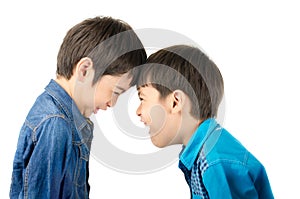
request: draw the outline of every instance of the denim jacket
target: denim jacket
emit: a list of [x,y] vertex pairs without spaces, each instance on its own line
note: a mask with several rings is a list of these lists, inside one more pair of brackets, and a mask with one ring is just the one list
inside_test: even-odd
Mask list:
[[198,128],[188,143],[183,149],[180,155],[179,167],[183,172],[190,189],[192,199],[210,198],[211,199],[272,199],[274,198],[265,169],[261,163],[227,131],[223,128],[213,119],[207,119]]
[[75,103],[62,87],[60,87],[53,79],[46,87],[44,92],[39,96],[31,109],[21,129],[14,159],[10,194],[10,198],[40,199],[47,198],[77,198],[84,199],[89,197],[88,168],[91,142],[93,137],[93,123],[82,115],[79,111]]

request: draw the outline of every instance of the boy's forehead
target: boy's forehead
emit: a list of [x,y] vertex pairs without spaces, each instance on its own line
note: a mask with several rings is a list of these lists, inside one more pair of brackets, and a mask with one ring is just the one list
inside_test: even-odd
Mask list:
[[98,81],[98,84],[102,84],[101,85],[109,88],[113,88],[113,87],[119,90],[124,91],[128,90],[130,87],[130,82],[131,84],[132,77],[127,75],[128,74],[124,74],[122,75],[105,75],[101,77]]
[[132,76],[130,76],[126,73],[127,74],[124,74],[120,76],[111,76],[116,80],[115,85],[115,87],[121,90],[125,90],[129,89],[131,81],[132,81]]
[[157,90],[150,84],[144,84],[146,85],[140,86],[137,88],[139,96],[140,95],[145,95],[149,93],[153,93],[152,92]]
[[132,76],[131,76],[127,73],[122,75],[121,75],[118,83],[121,84],[130,84],[132,80]]

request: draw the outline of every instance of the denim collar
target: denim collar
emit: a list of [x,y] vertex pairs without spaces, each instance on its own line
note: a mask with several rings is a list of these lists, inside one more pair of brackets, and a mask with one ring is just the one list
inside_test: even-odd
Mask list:
[[[48,94],[52,96],[59,104],[70,120],[74,122],[77,132],[78,132],[79,140],[73,140],[76,142],[85,142],[85,140],[89,140],[92,135],[93,131],[93,125],[92,121],[88,118],[84,117],[80,112],[77,106],[74,101],[69,95],[57,82],[52,79],[51,79],[50,83],[47,85],[45,89]],[[84,127],[87,127],[89,133],[81,133]]]
[[180,161],[181,161],[188,170],[191,170],[192,167],[199,153],[199,152],[203,145],[205,141],[217,126],[218,124],[215,119],[211,118],[210,118],[201,123],[190,139],[187,145],[182,147],[183,148],[179,156]]

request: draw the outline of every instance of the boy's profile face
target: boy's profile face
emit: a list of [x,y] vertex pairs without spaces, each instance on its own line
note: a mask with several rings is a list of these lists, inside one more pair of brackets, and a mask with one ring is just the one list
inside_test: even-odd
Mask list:
[[161,148],[167,146],[174,144],[178,144],[178,131],[180,127],[181,122],[180,115],[176,114],[172,114],[171,107],[172,106],[171,102],[168,98],[162,99],[160,98],[160,94],[152,85],[149,85],[138,88],[138,93],[140,100],[140,104],[135,113],[141,118],[141,122],[150,127],[150,135],[152,143],[156,146]]
[[99,80],[99,81],[96,85],[94,100],[94,114],[96,114],[97,113],[99,109],[104,110],[108,109],[106,108],[114,106],[117,101],[118,97],[123,93],[130,88],[130,86],[131,78],[128,77],[128,73],[119,76],[105,75]]
[[96,114],[100,109],[105,110],[109,107],[114,106],[120,94],[121,94],[130,88],[131,77],[128,77],[128,73],[124,73],[126,74],[116,76],[114,75],[105,75],[101,77],[96,84],[92,85],[93,77],[86,79],[86,84],[83,86],[77,86],[77,96],[78,96],[76,101],[79,108],[82,113],[85,117],[90,117],[92,113]]

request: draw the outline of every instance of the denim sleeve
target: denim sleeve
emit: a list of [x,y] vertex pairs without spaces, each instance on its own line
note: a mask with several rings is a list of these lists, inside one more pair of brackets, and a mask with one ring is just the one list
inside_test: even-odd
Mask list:
[[203,181],[210,198],[215,199],[220,199],[218,198],[227,199],[237,198],[250,199],[254,199],[259,198],[257,191],[254,185],[253,180],[247,168],[246,168],[241,164],[236,163],[229,161],[227,162],[217,163],[211,166],[204,172],[203,177]]
[[[63,183],[67,183],[64,178],[70,164],[70,155],[72,148],[72,131],[67,121],[61,117],[55,116],[44,121],[42,125],[38,127],[35,135],[32,136],[35,143],[34,149],[32,153],[25,173],[24,184],[24,194],[25,198],[61,198],[60,193],[62,192],[61,188]],[[65,196],[69,194],[64,193]]]
[[28,152],[26,151],[30,151],[33,145],[32,140],[30,137],[31,130],[24,124],[22,127],[19,135],[17,149],[14,157],[12,174],[10,191],[9,195],[11,199],[18,198],[19,198],[19,195],[22,195],[23,185],[23,174],[24,168],[28,160],[26,155]]

